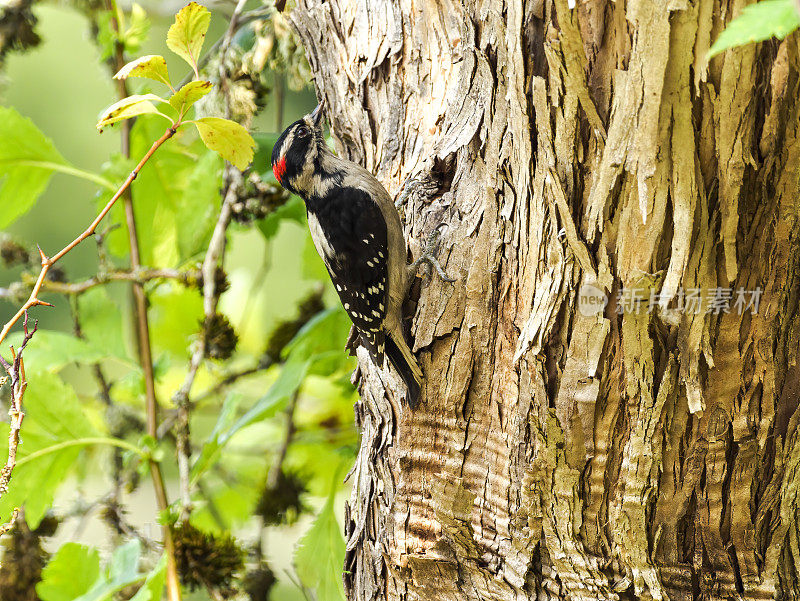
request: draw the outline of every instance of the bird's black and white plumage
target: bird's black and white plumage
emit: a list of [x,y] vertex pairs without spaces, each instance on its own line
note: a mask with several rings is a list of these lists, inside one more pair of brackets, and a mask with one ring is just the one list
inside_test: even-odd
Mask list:
[[387,354],[407,386],[409,404],[413,409],[418,403],[423,374],[404,337],[402,326],[402,306],[412,273],[407,263],[407,250],[399,215],[389,194],[376,178],[363,167],[334,155],[325,143],[321,129],[322,104],[315,111],[292,124],[284,131],[273,148],[272,164],[275,177],[287,189],[304,199],[307,210],[308,222],[314,244],[324,262],[343,305],[360,335],[360,339],[377,365],[382,366]]

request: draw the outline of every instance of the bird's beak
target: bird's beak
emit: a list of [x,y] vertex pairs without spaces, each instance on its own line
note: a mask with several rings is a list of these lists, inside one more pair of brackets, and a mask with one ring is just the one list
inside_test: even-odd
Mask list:
[[319,127],[321,125],[322,117],[324,110],[324,100],[322,100],[310,115],[310,117],[315,127]]

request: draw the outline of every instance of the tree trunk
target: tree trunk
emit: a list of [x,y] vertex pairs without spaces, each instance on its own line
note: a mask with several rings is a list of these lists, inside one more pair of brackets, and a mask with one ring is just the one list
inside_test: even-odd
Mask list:
[[[437,225],[444,224],[440,257],[456,284],[436,280],[412,294],[410,332],[427,378],[421,409],[412,412],[398,400],[403,386],[391,370],[379,370],[359,351],[360,400],[355,413],[363,436],[346,518],[346,589],[350,599],[784,599],[800,597],[800,443],[798,439],[800,242],[797,214],[800,113],[797,36],[729,51],[705,65],[710,43],[748,0],[587,0],[570,10],[567,0],[299,0],[290,17],[304,45],[340,152],[371,169],[394,195],[410,174],[424,181],[405,205],[406,234],[418,246]],[[604,310],[591,311],[592,290],[610,298]],[[757,310],[736,305],[737,300],[761,301]]]

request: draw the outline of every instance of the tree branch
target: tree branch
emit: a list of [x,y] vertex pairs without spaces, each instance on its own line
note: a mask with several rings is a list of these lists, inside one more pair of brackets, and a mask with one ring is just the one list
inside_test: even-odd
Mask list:
[[46,276],[51,267],[72,250],[81,242],[93,234],[101,221],[108,213],[117,201],[127,190],[142,168],[160,146],[176,133],[177,124],[166,130],[164,134],[157,140],[153,144],[121,186],[86,230],[56,254],[52,257],[47,257],[39,247],[42,268],[28,299],[12,318],[6,323],[0,333],[0,344],[4,341],[11,329],[32,307],[40,305],[53,306],[37,298],[44,285]]
[[[8,455],[5,466],[0,471],[0,498],[7,492],[12,473],[16,465],[16,458],[20,437],[21,426],[24,416],[22,402],[27,383],[22,355],[24,350],[36,331],[39,322],[35,322],[32,331],[28,327],[28,313],[25,311],[23,324],[24,338],[17,352],[11,346],[12,356],[12,361],[8,362],[0,355],[0,363],[8,375],[0,381],[0,385],[9,379],[11,392],[9,409],[10,425],[8,443]],[[19,510],[15,508],[8,522],[0,525],[0,535],[7,533],[12,527],[18,516]]]
[[[42,285],[41,291],[69,295],[77,295],[96,287],[104,285],[112,282],[125,281],[143,284],[156,279],[175,279],[187,284],[192,280],[200,277],[200,270],[193,270],[183,271],[171,269],[161,269],[141,268],[137,270],[121,270],[98,274],[80,282],[67,283],[45,280]],[[0,298],[12,299],[14,294],[13,290],[8,288],[0,288]],[[33,283],[23,277],[22,283]]]

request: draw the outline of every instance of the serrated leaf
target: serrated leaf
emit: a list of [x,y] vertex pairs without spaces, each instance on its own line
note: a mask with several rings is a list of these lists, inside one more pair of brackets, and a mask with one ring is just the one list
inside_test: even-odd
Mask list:
[[170,105],[182,114],[198,100],[207,94],[211,90],[212,86],[211,82],[199,80],[190,82],[181,87],[178,91],[169,98]]
[[170,86],[170,81],[166,61],[161,55],[146,55],[128,63],[123,67],[114,75],[114,79],[123,80],[132,77],[146,78],[166,84]]
[[47,165],[69,165],[52,143],[30,120],[24,117],[12,108],[0,107],[0,208],[0,229],[4,228],[29,210],[46,188],[54,170]]
[[294,561],[297,574],[303,584],[315,591],[317,601],[341,601],[345,600],[342,579],[342,572],[345,555],[345,542],[335,515],[334,506],[334,489],[309,530],[299,541],[295,552]]
[[106,567],[88,591],[73,601],[110,601],[116,593],[126,587],[141,581],[145,577],[137,572],[141,553],[141,544],[138,539],[134,539],[116,549]]
[[207,147],[216,152],[225,159],[241,170],[245,169],[252,160],[255,143],[253,139],[245,128],[234,121],[213,117],[207,117],[194,121],[201,138]]
[[720,35],[710,49],[708,54],[710,58],[728,49],[746,44],[763,41],[772,37],[783,39],[800,26],[800,15],[795,0],[763,0],[745,7],[739,16],[732,20]]
[[191,2],[177,13],[173,24],[168,31],[166,41],[168,47],[176,54],[182,57],[193,69],[198,76],[198,61],[203,44],[210,21],[210,12],[204,7],[195,2]]
[[100,562],[98,550],[77,543],[69,542],[62,545],[47,565],[42,572],[42,579],[36,586],[36,592],[42,601],[71,601],[87,592],[100,576]]
[[100,114],[96,128],[101,131],[105,127],[120,121],[144,114],[152,113],[161,114],[152,103],[151,101],[155,101],[165,103],[166,101],[154,94],[145,94],[141,95],[132,95],[117,102],[104,109]]
[[[63,382],[56,375],[46,372],[35,372],[26,367],[29,384],[24,400],[25,419],[18,452],[18,461],[37,451],[62,443],[82,438],[98,437],[98,433],[84,414],[74,389]],[[0,516],[8,516],[14,507],[25,507],[25,520],[31,528],[36,528],[51,505],[56,491],[61,484],[73,471],[83,447],[67,446],[16,467],[7,493],[0,497]],[[8,434],[8,424],[0,424],[0,434],[4,440]],[[7,456],[7,448],[0,448],[0,463],[4,464]]]

